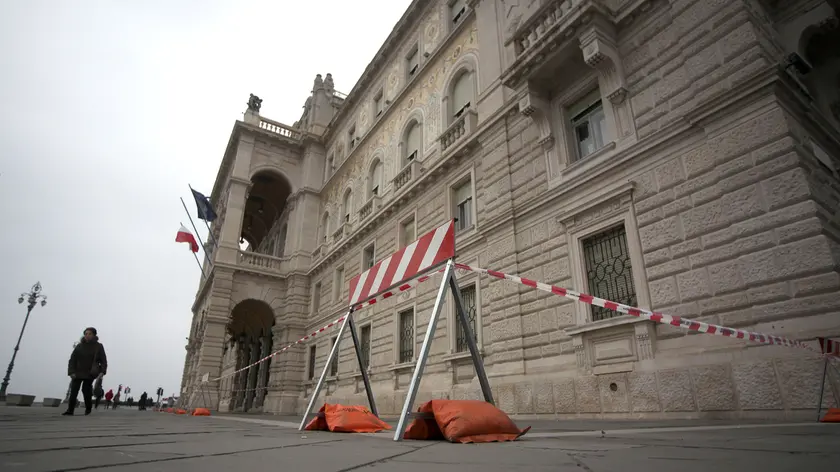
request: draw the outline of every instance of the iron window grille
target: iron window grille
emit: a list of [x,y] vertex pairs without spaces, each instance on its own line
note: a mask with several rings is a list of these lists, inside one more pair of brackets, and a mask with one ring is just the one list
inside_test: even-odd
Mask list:
[[[330,376],[336,377],[338,372],[339,356],[339,352],[337,351],[331,363],[330,368]],[[337,338],[331,338],[331,348],[336,344]]]
[[[461,295],[468,322],[473,336],[474,341],[478,344],[477,327],[477,310],[476,289],[475,284],[461,289]],[[457,312],[455,313],[456,337],[456,352],[464,352],[468,350],[468,346],[467,335],[459,321]]]
[[316,350],[316,346],[311,346],[310,349],[309,354],[308,375],[308,379],[311,380],[314,378],[315,374]]
[[[589,293],[594,296],[636,307],[637,301],[637,296],[633,278],[631,261],[628,248],[625,227],[621,225],[592,236],[583,241],[583,252]],[[591,305],[592,321],[596,321],[621,316],[619,312],[605,308]]]
[[369,325],[361,328],[361,336],[360,334],[361,342],[362,361],[361,369],[366,371],[369,367],[370,362],[371,342],[371,326]]
[[400,348],[399,355],[399,363],[405,363],[413,361],[414,347],[414,315],[413,308],[399,313],[399,344]]

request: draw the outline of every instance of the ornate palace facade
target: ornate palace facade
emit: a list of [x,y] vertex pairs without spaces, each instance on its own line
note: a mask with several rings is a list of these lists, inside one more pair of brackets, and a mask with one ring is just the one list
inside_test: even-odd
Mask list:
[[[212,228],[220,247],[211,254],[212,270],[197,292],[182,385],[182,398],[198,398],[200,377],[226,375],[334,320],[347,309],[349,279],[451,217],[457,219],[457,260],[579,290],[612,300],[714,323],[807,340],[840,335],[840,179],[840,67],[837,0],[414,0],[348,96],[335,92],[331,75],[317,77],[300,119],[290,127],[259,115],[260,101],[253,97],[243,120],[235,122],[211,198],[220,216]],[[810,415],[816,406],[822,362],[807,352],[682,331],[495,280],[460,273],[460,284],[498,405],[511,414],[698,415]],[[412,290],[355,314],[365,362],[382,415],[396,414],[401,407],[440,278],[439,274]],[[300,413],[323,367],[336,332],[327,332],[248,371],[208,384],[213,409]],[[438,327],[418,398],[479,398],[479,390],[461,330],[455,328],[450,300]],[[330,402],[366,403],[359,366],[348,336],[327,375],[325,392]]]

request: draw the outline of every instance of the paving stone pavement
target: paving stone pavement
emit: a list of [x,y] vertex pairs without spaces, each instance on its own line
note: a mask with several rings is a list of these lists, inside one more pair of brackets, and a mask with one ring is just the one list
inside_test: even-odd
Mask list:
[[721,472],[815,470],[836,470],[840,461],[840,425],[812,423],[738,423],[719,421],[679,420],[660,421],[518,420],[520,426],[533,425],[532,431],[517,442],[467,445],[420,441],[392,442],[393,433],[347,434],[296,431],[298,418],[239,415],[219,415],[211,417],[189,417],[124,408],[113,411],[96,411],[90,416],[60,417],[61,409],[35,406],[30,408],[0,407],[0,472],[80,471],[85,470],[132,472],[161,471],[200,472],[253,470],[410,472],[434,470],[438,472],[507,471],[527,468],[531,472],[555,471],[628,472],[640,471]]

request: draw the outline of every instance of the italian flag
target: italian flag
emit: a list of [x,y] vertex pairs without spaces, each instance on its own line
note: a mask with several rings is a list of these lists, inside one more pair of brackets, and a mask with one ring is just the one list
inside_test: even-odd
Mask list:
[[193,253],[197,253],[199,249],[199,246],[194,235],[187,229],[182,224],[176,236],[175,241],[181,243],[190,243],[190,248]]

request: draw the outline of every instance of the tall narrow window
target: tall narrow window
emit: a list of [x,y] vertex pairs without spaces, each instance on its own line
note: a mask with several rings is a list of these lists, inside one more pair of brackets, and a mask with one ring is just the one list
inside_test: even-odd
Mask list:
[[422,127],[420,123],[415,120],[409,127],[406,133],[405,144],[405,160],[404,165],[408,164],[419,157],[422,149],[422,143],[423,139],[422,134]]
[[417,45],[415,45],[406,57],[406,62],[407,80],[411,80],[417,72],[419,68],[419,49]]
[[317,315],[320,308],[321,294],[321,290],[322,286],[321,282],[317,282],[313,288],[312,295],[312,299],[313,315]]
[[[477,326],[477,312],[476,285],[472,284],[461,288],[461,295],[468,322],[474,340],[478,345]],[[457,312],[455,313],[456,335],[456,352],[464,352],[468,350],[468,346],[467,335],[462,325],[459,320]]]
[[337,302],[340,298],[342,293],[344,281],[344,266],[342,265],[336,268],[334,273],[333,294],[333,300]]
[[352,192],[349,188],[345,193],[343,203],[343,223],[347,223],[350,221],[350,217],[352,212]]
[[399,313],[399,363],[404,363],[411,362],[414,358],[414,346],[415,342],[414,321],[414,309],[410,308]]
[[[330,365],[330,371],[329,375],[333,377],[337,375],[338,371],[339,361],[339,353],[337,350]],[[333,337],[330,342],[330,349],[334,346],[337,340],[337,337]]]
[[381,88],[374,97],[374,114],[377,118],[383,113],[384,109],[384,96],[383,91]]
[[453,196],[455,208],[454,213],[456,220],[456,231],[462,231],[470,228],[474,225],[473,215],[472,182],[471,179],[460,184],[454,188]]
[[600,95],[600,91],[597,89],[569,109],[568,114],[576,145],[576,160],[582,159],[603,147],[606,143],[607,130],[605,116]]
[[356,128],[355,124],[350,127],[350,128],[348,132],[348,137],[349,145],[348,149],[350,150],[354,149],[358,141],[358,138],[356,134]]
[[362,369],[367,370],[370,364],[371,346],[371,325],[367,325],[361,328],[360,340],[362,356]]
[[334,156],[332,153],[328,155],[325,167],[325,172],[324,181],[326,182],[332,175],[334,171]]
[[[628,247],[625,227],[622,225],[605,231],[582,240],[582,253],[585,265],[586,275],[589,293],[594,296],[636,307],[637,299]],[[621,315],[620,313],[601,307],[591,306],[592,322]]]
[[330,230],[329,221],[329,213],[324,213],[321,224],[321,232],[322,230],[321,239],[321,244],[326,244],[328,240]]
[[316,346],[312,345],[309,349],[308,375],[308,379],[310,380],[314,379],[315,374],[316,352]]
[[363,250],[362,263],[362,271],[367,270],[373,267],[375,263],[375,242],[369,245]]
[[412,243],[416,238],[416,225],[415,220],[413,215],[407,219],[402,221],[400,225],[399,243],[401,248],[405,247]]
[[453,118],[456,119],[462,115],[466,109],[470,107],[474,95],[473,78],[473,73],[470,71],[464,71],[457,78],[453,85],[452,92],[452,108]]
[[449,6],[450,18],[453,25],[457,25],[461,21],[464,16],[466,9],[466,4],[465,0],[454,0]]
[[383,172],[383,166],[381,161],[378,158],[373,165],[371,169],[371,173],[369,181],[369,193],[368,198],[371,198],[380,194],[380,187],[382,182]]

